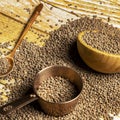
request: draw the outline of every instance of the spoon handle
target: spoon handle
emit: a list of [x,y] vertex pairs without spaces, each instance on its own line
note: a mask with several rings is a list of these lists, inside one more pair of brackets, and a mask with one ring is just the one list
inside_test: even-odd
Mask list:
[[20,36],[17,43],[14,48],[10,54],[11,57],[14,57],[15,52],[17,48],[18,48],[22,41],[24,36],[25,36],[29,29],[32,25],[35,20],[39,14],[43,7],[43,4],[39,4],[35,9],[33,13],[25,27],[20,35]]
[[39,99],[35,94],[31,94],[29,95],[24,97],[12,102],[7,104],[0,108],[0,113],[4,115],[10,114],[12,112],[23,107],[28,104],[34,101]]

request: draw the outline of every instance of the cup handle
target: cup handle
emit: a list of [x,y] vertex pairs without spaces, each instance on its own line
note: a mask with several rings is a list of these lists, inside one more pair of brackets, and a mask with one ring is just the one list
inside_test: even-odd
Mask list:
[[18,109],[23,107],[28,104],[38,99],[39,99],[35,94],[31,94],[29,95],[24,97],[12,102],[5,105],[0,108],[0,113],[4,115],[8,114]]

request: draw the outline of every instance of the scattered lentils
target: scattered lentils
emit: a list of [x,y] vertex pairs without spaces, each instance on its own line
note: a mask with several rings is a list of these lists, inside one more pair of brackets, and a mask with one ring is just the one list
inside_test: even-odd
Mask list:
[[[79,32],[87,30],[92,30],[97,29],[101,31],[105,31],[110,34],[115,34],[120,35],[120,30],[108,24],[103,22],[99,19],[91,19],[87,17],[84,17],[61,26],[61,28],[50,33],[50,38],[46,42],[45,46],[42,48],[32,43],[30,43],[24,40],[15,56],[15,65],[12,72],[5,78],[8,79],[11,77],[15,79],[15,83],[12,89],[11,96],[10,94],[8,103],[14,100],[23,96],[32,88],[34,79],[38,71],[48,66],[53,65],[63,65],[74,68],[80,75],[84,80],[83,90],[80,97],[78,104],[73,112],[65,116],[61,117],[57,117],[49,116],[45,114],[41,111],[38,103],[36,102],[18,110],[11,114],[6,116],[0,115],[0,120],[18,120],[22,119],[27,120],[50,120],[48,119],[55,120],[88,120],[86,119],[94,120],[98,120],[102,118],[106,120],[113,120],[109,115],[109,113],[113,114],[118,115],[120,111],[120,75],[119,73],[113,74],[106,74],[98,73],[92,70],[87,66],[84,63],[80,58],[77,49],[76,43],[77,37]],[[1,105],[2,107],[2,102]]]

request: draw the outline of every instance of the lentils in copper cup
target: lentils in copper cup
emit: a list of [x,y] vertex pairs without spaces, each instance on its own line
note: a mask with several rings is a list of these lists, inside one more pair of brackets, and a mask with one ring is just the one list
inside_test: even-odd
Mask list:
[[74,84],[71,83],[69,79],[61,77],[62,76],[56,76],[54,77],[50,77],[47,79],[43,81],[42,82],[38,88],[37,93],[40,97],[47,101],[51,102],[55,102],[55,103],[59,102],[63,102],[71,100],[75,98],[78,94],[77,90]]
[[83,85],[83,81],[82,79],[76,71],[69,67],[65,66],[58,65],[55,65],[47,67],[39,72],[38,73],[36,76],[34,83],[34,90],[37,95],[39,97],[38,101],[41,107],[41,108],[46,114],[54,116],[63,116],[68,114],[72,112],[75,108],[76,107],[82,91]]

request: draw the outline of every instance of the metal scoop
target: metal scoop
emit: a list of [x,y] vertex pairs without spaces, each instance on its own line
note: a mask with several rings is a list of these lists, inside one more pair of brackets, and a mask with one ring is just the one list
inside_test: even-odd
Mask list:
[[20,36],[16,45],[10,54],[4,57],[4,58],[8,60],[8,62],[10,65],[8,66],[10,66],[6,73],[0,73],[0,77],[3,77],[10,73],[12,71],[14,64],[14,56],[17,49],[20,45],[22,41],[24,36],[25,36],[29,29],[32,25],[35,20],[39,14],[43,7],[43,4],[39,4],[35,9],[31,17],[25,27]]
[[[82,79],[77,72],[70,68],[65,66],[51,66],[42,70],[37,74],[35,79],[34,82],[33,87],[34,93],[27,96],[23,97],[22,98],[11,103],[9,103],[4,106],[0,108],[0,113],[4,114],[4,115],[8,114],[17,109],[21,108],[26,105],[36,100],[38,100],[39,104],[40,104],[40,108],[47,114],[54,116],[62,116],[70,113],[74,109],[77,104],[79,99],[80,99],[81,92],[83,87],[83,81]],[[73,85],[75,85],[75,86],[77,90],[78,91],[76,96],[72,99],[68,101],[62,102],[50,102],[42,98],[37,92],[37,90],[41,84],[42,81],[46,80],[51,77],[55,77],[56,76],[61,76],[65,78],[68,78]]]

